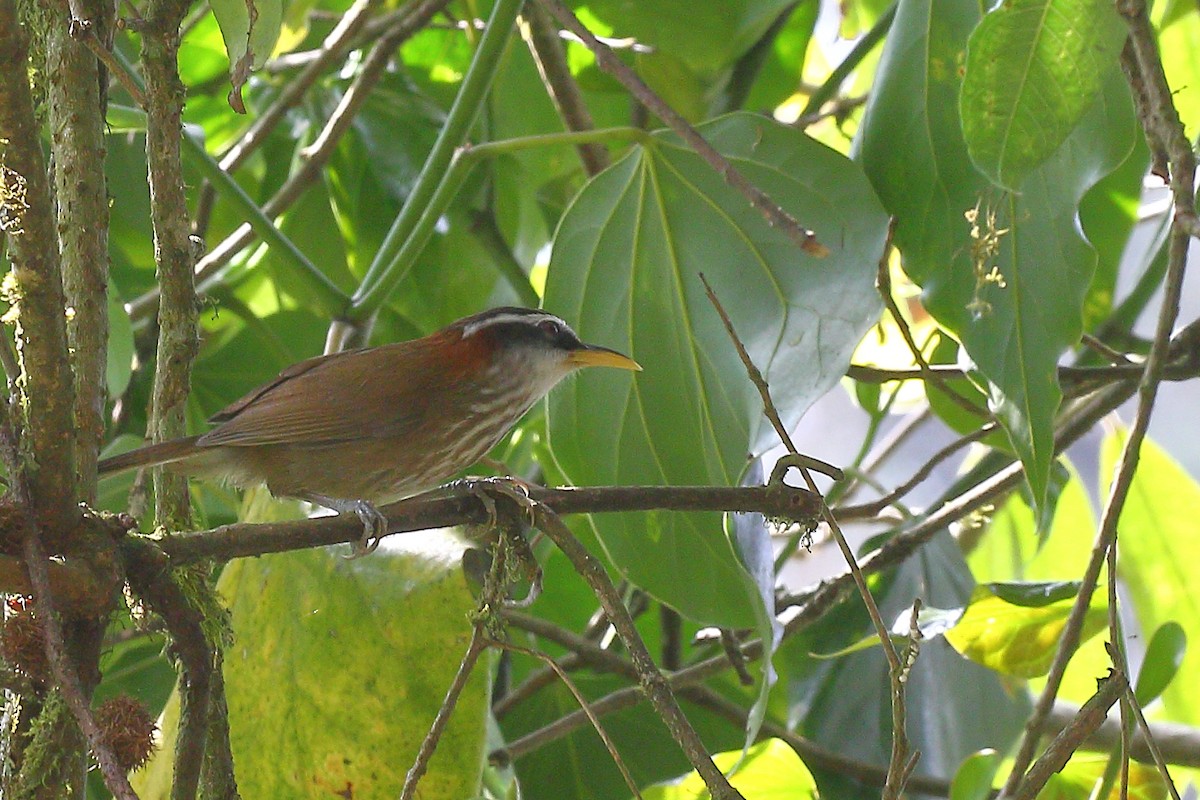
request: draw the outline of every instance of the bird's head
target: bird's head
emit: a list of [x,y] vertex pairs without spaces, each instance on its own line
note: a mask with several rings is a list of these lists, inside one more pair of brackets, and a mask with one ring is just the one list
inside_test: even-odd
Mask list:
[[564,320],[544,310],[501,306],[463,319],[451,325],[449,330],[458,332],[462,346],[487,355],[494,378],[504,382],[518,380],[524,383],[538,396],[544,394],[564,377],[584,367],[607,367],[639,371],[643,369],[636,361],[610,348],[584,343]]

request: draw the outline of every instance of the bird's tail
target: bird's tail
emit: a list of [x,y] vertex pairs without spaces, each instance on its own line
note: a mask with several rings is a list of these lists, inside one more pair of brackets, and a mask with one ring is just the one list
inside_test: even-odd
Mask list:
[[164,464],[181,460],[195,453],[198,436],[192,436],[134,449],[122,454],[103,459],[98,464],[99,475],[106,475],[134,468]]

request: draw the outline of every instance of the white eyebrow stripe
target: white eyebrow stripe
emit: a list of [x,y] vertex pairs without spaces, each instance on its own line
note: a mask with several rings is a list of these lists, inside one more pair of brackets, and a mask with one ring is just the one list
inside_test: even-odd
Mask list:
[[564,325],[563,321],[551,313],[509,313],[499,314],[476,321],[464,326],[462,336],[465,340],[480,330],[493,325],[518,322],[534,325],[543,321],[552,320]]

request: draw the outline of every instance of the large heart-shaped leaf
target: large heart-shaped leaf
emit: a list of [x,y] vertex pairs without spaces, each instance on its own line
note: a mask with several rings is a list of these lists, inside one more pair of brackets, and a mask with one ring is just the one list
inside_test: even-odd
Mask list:
[[[847,159],[794,130],[758,116],[737,113],[703,125],[700,132],[744,174],[811,229],[831,251],[825,260],[806,255],[670,134],[658,135],[587,185],[563,219],[555,241],[546,290],[545,305],[576,323],[583,338],[627,350],[646,370],[635,377],[597,371],[582,376],[550,397],[549,436],[555,458],[567,477],[579,484],[736,484],[750,454],[777,442],[762,418],[761,402],[706,295],[698,274],[706,274],[757,366],[765,373],[785,423],[791,424],[843,374],[855,345],[879,313],[873,283],[888,221],[859,169]],[[592,523],[613,563],[630,579],[695,620],[738,627],[762,623],[762,602],[715,514],[651,513],[597,516]]]

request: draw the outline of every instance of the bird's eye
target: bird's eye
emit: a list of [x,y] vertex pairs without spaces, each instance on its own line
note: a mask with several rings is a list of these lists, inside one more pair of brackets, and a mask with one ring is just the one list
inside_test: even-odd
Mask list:
[[562,331],[562,326],[556,321],[547,319],[538,323],[538,329],[549,337],[554,338],[560,335]]

